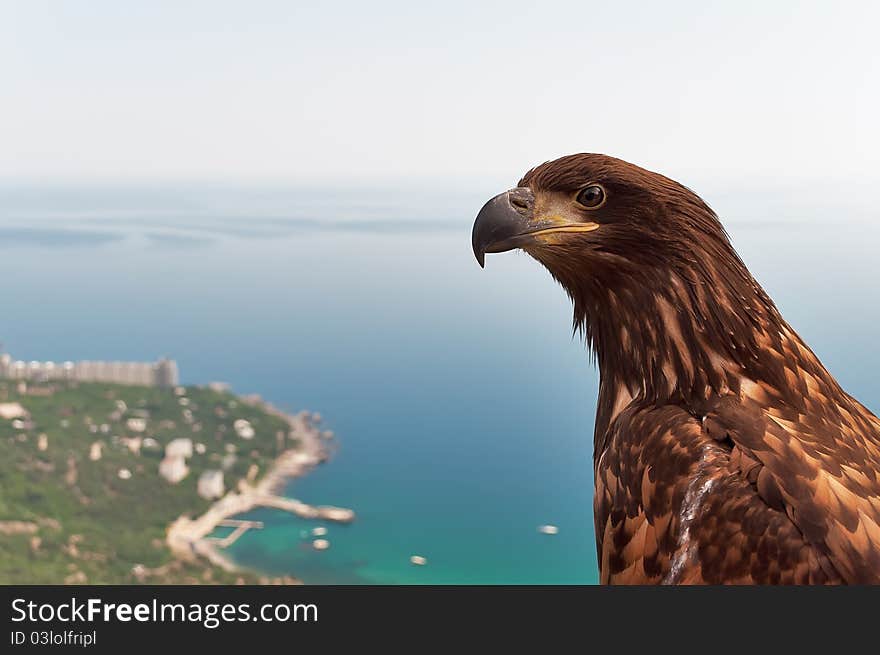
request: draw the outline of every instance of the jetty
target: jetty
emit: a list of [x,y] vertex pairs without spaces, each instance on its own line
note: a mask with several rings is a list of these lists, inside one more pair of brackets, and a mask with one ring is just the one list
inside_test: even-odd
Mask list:
[[249,529],[259,529],[263,528],[263,523],[258,521],[249,521],[243,520],[227,519],[218,523],[218,527],[232,527],[236,528],[230,534],[223,538],[213,537],[206,537],[218,547],[225,548],[231,545],[242,535]]
[[[202,557],[229,572],[238,569],[220,550],[234,544],[247,530],[263,528],[262,522],[241,520],[233,517],[259,507],[267,507],[285,511],[305,519],[349,523],[355,520],[355,512],[351,509],[325,505],[314,506],[293,498],[281,496],[277,492],[286,480],[302,475],[326,459],[321,433],[315,424],[301,414],[296,416],[284,415],[297,439],[298,447],[281,453],[261,480],[255,486],[241,480],[238,491],[231,491],[218,500],[201,515],[195,518],[184,515],[175,520],[167,530],[166,541],[173,554],[182,558]],[[222,538],[208,536],[218,527],[234,527],[233,532]]]

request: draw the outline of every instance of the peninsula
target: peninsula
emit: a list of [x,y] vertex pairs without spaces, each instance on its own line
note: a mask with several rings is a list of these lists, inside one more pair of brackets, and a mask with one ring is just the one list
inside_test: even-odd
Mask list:
[[[235,516],[258,506],[273,507],[309,519],[349,522],[355,518],[351,509],[310,505],[280,495],[285,480],[304,474],[327,459],[334,435],[320,427],[320,416],[305,411],[291,416],[255,396],[237,396],[222,385],[181,387],[164,384],[139,385],[127,378],[118,383],[82,381],[85,375],[27,375],[19,369],[0,379],[0,440],[5,450],[0,462],[0,584],[226,583],[296,583],[294,577],[272,578],[239,568],[222,550],[257,522],[239,521]],[[212,534],[218,526],[234,527],[233,533],[220,539]]]

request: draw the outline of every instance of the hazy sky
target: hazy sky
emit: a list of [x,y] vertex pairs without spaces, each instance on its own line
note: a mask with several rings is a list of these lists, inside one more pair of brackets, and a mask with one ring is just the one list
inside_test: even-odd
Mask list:
[[484,179],[514,181],[530,165],[574,151],[605,151],[684,179],[760,180],[765,186],[792,180],[855,178],[867,183],[880,179],[880,47],[877,40],[880,3],[730,2],[723,8],[707,2],[444,2],[431,5],[413,2],[127,1],[0,1],[0,179],[78,181],[199,179],[302,183],[365,182],[406,178],[422,182]]

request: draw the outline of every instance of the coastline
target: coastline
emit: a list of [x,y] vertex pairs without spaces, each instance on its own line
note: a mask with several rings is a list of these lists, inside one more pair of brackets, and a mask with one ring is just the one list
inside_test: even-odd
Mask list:
[[319,519],[343,523],[352,523],[356,515],[352,509],[332,506],[313,506],[298,500],[278,495],[287,481],[305,475],[318,465],[328,460],[330,454],[326,443],[333,437],[317,428],[320,416],[304,411],[294,415],[287,414],[256,396],[244,397],[244,401],[286,421],[289,426],[289,437],[296,440],[296,446],[285,450],[278,455],[261,478],[254,484],[241,479],[237,490],[231,490],[219,499],[200,516],[192,518],[187,514],[181,515],[167,527],[166,543],[176,559],[189,560],[201,558],[228,572],[239,572],[244,570],[222,551],[229,541],[208,536],[221,524],[228,523],[238,515],[258,507],[269,507],[289,512],[306,519]]

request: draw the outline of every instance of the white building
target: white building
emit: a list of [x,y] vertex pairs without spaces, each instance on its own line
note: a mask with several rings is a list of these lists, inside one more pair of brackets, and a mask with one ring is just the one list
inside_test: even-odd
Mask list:
[[146,429],[146,420],[142,418],[129,418],[126,422],[127,429],[133,432],[144,432]]
[[234,429],[240,438],[248,440],[253,438],[255,435],[255,431],[250,422],[245,419],[236,419],[233,425]]
[[175,361],[163,358],[155,362],[82,361],[57,364],[53,362],[23,361],[13,361],[9,354],[0,354],[0,379],[8,379],[44,382],[59,380],[70,380],[84,382],[103,382],[127,385],[156,386],[163,388],[170,388],[179,385],[179,371]]
[[159,468],[159,474],[169,482],[173,484],[177,483],[186,477],[189,471],[186,465],[184,458],[179,456],[175,457],[170,457],[166,456],[160,463]]
[[222,471],[218,470],[206,470],[199,476],[197,488],[199,496],[209,500],[223,496],[224,492],[224,476]]
[[123,437],[120,441],[123,445],[127,447],[130,452],[136,455],[139,455],[141,450],[142,444],[143,441],[141,437],[135,437],[131,438]]
[[99,461],[102,457],[102,453],[103,445],[100,441],[96,441],[91,444],[89,455],[89,459],[92,461]]
[[27,416],[27,412],[20,403],[14,402],[16,403],[0,403],[0,419],[9,420],[23,418]]
[[193,443],[191,439],[187,438],[177,438],[168,443],[165,448],[165,458],[172,457],[191,458],[193,454]]

